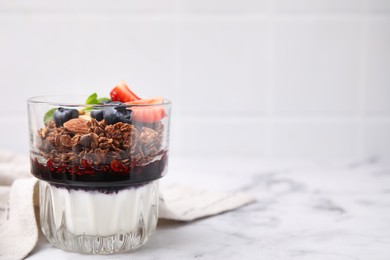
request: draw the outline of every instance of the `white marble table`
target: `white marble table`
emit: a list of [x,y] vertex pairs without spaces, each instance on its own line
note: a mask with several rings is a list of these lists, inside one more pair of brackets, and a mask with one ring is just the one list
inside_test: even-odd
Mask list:
[[[252,158],[207,158],[171,158],[169,174],[161,181],[168,182],[177,182],[208,189],[224,191],[243,191],[256,195],[258,202],[231,212],[189,223],[181,223],[165,221],[160,222],[156,234],[147,245],[135,252],[111,256],[94,256],[95,259],[265,259],[386,259],[390,259],[390,165],[375,158],[345,162],[333,162],[263,161]],[[28,259],[88,259],[92,257],[62,251],[52,247],[41,237],[39,244]]]

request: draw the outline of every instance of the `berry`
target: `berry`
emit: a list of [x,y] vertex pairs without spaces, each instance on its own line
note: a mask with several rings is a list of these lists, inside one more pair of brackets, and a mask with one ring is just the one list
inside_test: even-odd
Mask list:
[[100,110],[92,110],[90,114],[92,118],[97,119],[95,120],[99,121],[103,120],[103,112],[105,111],[98,109]]
[[111,103],[111,100],[107,99],[103,99],[105,100],[100,101],[99,104],[103,105]]
[[78,110],[74,109],[68,109],[61,107],[58,108],[58,109],[54,111],[53,117],[56,125],[58,127],[63,126],[63,124],[71,119],[76,118],[78,118],[79,114]]
[[158,106],[158,104],[163,104],[163,98],[161,97],[156,97],[154,98],[137,100],[137,101],[128,102],[125,104],[130,105],[135,105],[132,107],[132,119],[135,121],[145,123],[154,123],[159,121],[166,116],[166,113],[163,107],[164,106]]
[[[107,108],[99,107],[94,107],[95,109],[91,111],[90,116],[98,121],[99,121],[103,120],[104,116],[104,110],[108,109]],[[103,101],[105,102],[100,104],[105,105],[111,105],[109,106],[116,105],[124,105],[124,103],[116,101],[116,102],[107,101]]]
[[124,106],[125,104],[121,102],[117,101],[113,101],[113,102],[106,103],[112,106],[113,105],[115,105]]
[[122,163],[120,161],[116,160],[112,160],[110,164],[111,169],[116,172],[120,172],[123,171],[124,167]]
[[[131,115],[132,111],[128,109],[121,103],[120,102],[121,105],[113,107],[111,106],[105,109],[104,108],[103,117],[108,125],[111,125],[120,122],[131,124]],[[117,102],[113,102],[109,105],[113,104],[117,105]]]
[[138,100],[142,99],[140,98],[134,93],[133,93],[125,83],[124,81],[121,81],[118,85],[113,88],[110,93],[111,99],[113,101],[129,102],[132,101]]

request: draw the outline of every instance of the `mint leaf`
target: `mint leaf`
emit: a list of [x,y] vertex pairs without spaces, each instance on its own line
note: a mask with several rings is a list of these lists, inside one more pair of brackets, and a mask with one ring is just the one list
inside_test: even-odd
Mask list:
[[91,94],[88,98],[87,97],[86,104],[97,104],[99,103],[97,99],[97,93],[95,93]]
[[[89,105],[100,104],[103,102],[107,101],[111,101],[111,99],[109,98],[103,97],[101,98],[97,98],[97,93],[92,93],[87,99],[85,103]],[[89,106],[85,108],[84,107],[84,111],[89,111],[93,110],[93,106]]]
[[97,99],[99,104],[103,103],[104,102],[109,102],[112,100],[109,98],[104,97]]
[[53,119],[55,110],[57,110],[57,108],[53,108],[49,110],[45,113],[44,118],[43,120],[45,125]]
[[85,103],[88,104],[101,104],[103,102],[107,101],[111,101],[111,99],[109,98],[104,97],[98,98],[97,97],[97,93],[94,93],[90,95],[87,99]]

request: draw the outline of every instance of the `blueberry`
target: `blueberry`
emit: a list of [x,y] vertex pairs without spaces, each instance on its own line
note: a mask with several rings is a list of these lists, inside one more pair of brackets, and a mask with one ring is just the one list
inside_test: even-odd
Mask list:
[[74,109],[68,109],[61,107],[59,107],[56,111],[55,109],[54,115],[53,115],[55,123],[57,127],[63,126],[63,124],[71,119],[76,118],[80,115],[79,114],[78,110]]
[[92,110],[90,114],[92,118],[96,119],[97,121],[101,121],[103,118],[103,113],[104,111],[100,109],[98,110]]
[[114,102],[110,102],[106,104],[113,105],[120,105],[124,106],[124,103],[117,101],[112,101]]
[[118,106],[114,107],[109,107],[105,109],[103,115],[105,120],[108,125],[111,125],[119,122],[128,123],[130,124],[131,122],[131,113],[132,111],[128,109],[127,110],[125,106]]
[[103,105],[111,103],[111,100],[104,100],[102,101],[98,104]]
[[93,110],[92,110],[90,114],[92,118],[96,119],[97,121],[101,121],[104,117],[104,110],[106,110],[114,107],[111,106],[114,105],[123,106],[124,108],[124,103],[118,101],[112,102],[107,100],[100,103],[100,105],[111,105],[107,107],[102,106],[98,106],[92,107],[95,109]]

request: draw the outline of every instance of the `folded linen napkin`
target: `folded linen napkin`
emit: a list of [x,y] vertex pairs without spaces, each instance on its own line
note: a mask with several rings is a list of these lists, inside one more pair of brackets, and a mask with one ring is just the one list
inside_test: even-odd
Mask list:
[[[0,259],[21,259],[27,256],[34,248],[38,240],[39,233],[37,212],[38,202],[38,188],[37,184],[38,180],[29,174],[29,162],[28,158],[7,152],[0,151]],[[227,211],[240,207],[255,201],[254,197],[241,193],[222,193],[199,190],[175,184],[161,185],[159,212],[159,218],[181,221],[191,221],[200,218],[218,214]]]

